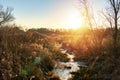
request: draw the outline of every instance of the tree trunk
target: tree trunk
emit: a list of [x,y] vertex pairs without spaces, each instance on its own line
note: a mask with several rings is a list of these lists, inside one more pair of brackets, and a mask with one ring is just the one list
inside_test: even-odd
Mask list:
[[115,52],[113,52],[115,55],[116,57],[118,53],[117,44],[118,31],[117,20],[117,13],[115,13],[115,20],[114,18],[115,25],[113,37],[114,39],[113,45],[114,43],[114,50],[113,51]]

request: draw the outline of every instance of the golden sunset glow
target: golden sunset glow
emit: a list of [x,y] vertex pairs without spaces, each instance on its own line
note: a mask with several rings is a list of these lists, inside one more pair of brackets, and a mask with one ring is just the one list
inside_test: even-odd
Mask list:
[[82,18],[79,13],[75,12],[77,13],[72,13],[68,18],[66,22],[66,28],[69,29],[75,29],[80,28],[83,22]]
[[112,80],[120,80],[120,18],[120,0],[0,0],[0,80]]

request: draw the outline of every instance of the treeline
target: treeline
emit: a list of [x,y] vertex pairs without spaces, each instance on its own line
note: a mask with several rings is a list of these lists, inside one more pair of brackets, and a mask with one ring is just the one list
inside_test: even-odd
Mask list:
[[[83,61],[87,62],[88,66],[89,67],[80,67],[81,69],[77,72],[73,72],[71,73],[75,75],[72,80],[89,79],[96,79],[96,80],[113,78],[114,79],[118,77],[120,69],[119,70],[120,60],[119,58],[120,54],[116,54],[114,53],[113,40],[113,30],[112,28],[108,28],[96,29],[92,30],[85,28],[82,31],[81,29],[74,31],[76,30],[57,30],[44,28],[36,29],[30,29],[26,31],[24,31],[18,27],[14,25],[10,26],[1,26],[0,29],[0,77],[4,80],[12,80],[10,79],[16,80],[14,79],[20,80],[25,79],[29,79],[34,77],[39,80],[52,80],[56,79],[60,80],[59,76],[56,75],[52,73],[52,71],[55,67],[56,62],[60,60],[61,61],[68,61],[68,59],[65,55],[61,54],[60,49],[61,47],[65,49],[68,51],[72,52],[76,55],[75,60],[78,61]],[[118,53],[120,53],[119,48],[120,48],[119,39],[118,41]],[[95,36],[90,32],[93,31],[95,35]],[[120,35],[120,30],[118,30],[119,35],[118,38]],[[113,75],[111,76],[109,78],[109,75]],[[116,74],[114,77],[114,73]]]

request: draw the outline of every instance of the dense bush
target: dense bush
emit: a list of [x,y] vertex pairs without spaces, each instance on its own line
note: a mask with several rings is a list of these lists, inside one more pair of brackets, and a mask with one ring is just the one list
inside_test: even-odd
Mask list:
[[63,58],[67,57],[59,52],[60,48],[59,44],[54,41],[51,36],[49,36],[44,33],[40,33],[34,30],[30,30],[26,31],[26,32],[22,30],[18,27],[14,25],[12,26],[8,26],[0,27],[0,65],[0,71],[4,80],[9,80],[15,78],[19,78],[16,76],[21,76],[25,78],[30,78],[32,75],[38,77],[38,78],[43,80],[45,79],[49,79],[49,78],[46,73],[53,70],[51,69],[55,68],[54,67],[56,59],[60,58],[60,60],[65,61],[68,59],[63,59]]
[[[91,30],[88,29],[83,32],[79,32],[79,30],[76,34],[73,30],[72,32],[62,31],[57,33],[57,30],[55,31],[46,30],[42,33],[41,31],[33,29],[26,31],[24,31],[14,25],[15,26],[8,26],[0,27],[0,71],[2,74],[0,78],[3,78],[4,80],[8,80],[21,77],[24,78],[30,78],[34,76],[38,79],[42,80],[46,80],[50,79],[52,80],[56,79],[60,80],[61,79],[57,76],[53,76],[55,75],[51,72],[54,68],[57,61],[65,61],[65,62],[69,60],[66,56],[67,55],[60,52],[60,48],[65,48],[68,52],[72,52],[76,55],[75,60],[78,61],[82,60],[88,62],[88,67],[80,69],[79,71],[75,73],[74,72],[72,73],[76,75],[73,78],[73,80],[76,80],[76,77],[78,80],[85,79],[98,79],[98,78],[102,79],[106,78],[107,79],[110,77],[106,77],[108,73],[112,73],[109,75],[118,74],[115,76],[119,75],[119,66],[120,60],[113,55],[115,55],[113,51],[113,41],[111,31],[112,33],[111,29],[95,29],[94,31],[95,35],[94,37],[92,33],[91,35]],[[119,45],[118,43],[118,48],[120,47],[120,43]],[[51,34],[47,34],[48,31]],[[52,73],[49,76],[48,73]],[[102,77],[101,74],[105,74]],[[118,54],[120,52],[118,49]],[[115,78],[117,77],[113,77],[111,78]],[[118,42],[119,43],[119,39]]]

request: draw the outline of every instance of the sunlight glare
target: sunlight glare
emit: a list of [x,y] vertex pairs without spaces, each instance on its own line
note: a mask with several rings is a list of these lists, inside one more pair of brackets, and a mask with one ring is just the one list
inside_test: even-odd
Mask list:
[[69,29],[77,29],[81,27],[82,23],[82,17],[77,13],[72,13],[69,17],[67,21],[66,22],[66,28]]

